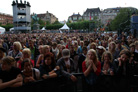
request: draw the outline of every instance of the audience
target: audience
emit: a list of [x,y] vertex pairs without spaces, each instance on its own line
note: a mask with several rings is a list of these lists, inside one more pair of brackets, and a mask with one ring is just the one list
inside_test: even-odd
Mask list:
[[[4,88],[20,86],[22,85],[22,79],[24,83],[26,83],[33,82],[39,80],[52,78],[50,79],[61,77],[61,76],[67,79],[67,84],[77,82],[78,79],[75,74],[80,73],[84,75],[85,81],[88,85],[88,89],[93,90],[94,87],[93,87],[97,80],[99,76],[107,75],[122,76],[131,76],[134,74],[138,74],[137,69],[138,71],[138,59],[137,55],[138,51],[138,40],[131,37],[131,34],[126,40],[127,36],[122,34],[122,36],[120,40],[118,40],[117,34],[111,33],[110,34],[106,33],[92,33],[72,33],[68,34],[64,33],[47,33],[30,33],[27,34],[23,33],[21,34],[6,34],[0,35],[0,89],[4,89]],[[6,77],[1,77],[6,75],[3,74],[8,74],[9,70],[15,68],[16,66],[15,76],[14,73],[12,78]],[[10,56],[13,57],[16,62],[12,63],[11,59],[8,59],[8,65],[5,61],[5,58],[10,58],[6,56]],[[3,69],[5,68],[3,68],[6,64],[9,68]],[[5,39],[9,40],[7,41],[3,40]],[[20,70],[21,68],[22,72]],[[36,72],[33,71],[35,70]],[[9,71],[12,72],[14,71]],[[2,86],[5,85],[7,86]]]

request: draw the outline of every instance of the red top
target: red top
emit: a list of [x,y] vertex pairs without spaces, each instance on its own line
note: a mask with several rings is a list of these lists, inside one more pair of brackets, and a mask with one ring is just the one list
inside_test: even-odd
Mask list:
[[[21,61],[20,60],[16,63],[19,63],[19,67],[18,67],[21,71]],[[30,59],[31,63],[32,62],[34,68],[34,60]]]
[[[100,75],[101,71],[101,63],[99,61],[96,67],[97,67],[96,73],[95,71],[96,75]],[[85,72],[87,70],[85,61],[83,61],[82,66],[82,71]]]
[[66,48],[68,49],[69,48],[67,43]]

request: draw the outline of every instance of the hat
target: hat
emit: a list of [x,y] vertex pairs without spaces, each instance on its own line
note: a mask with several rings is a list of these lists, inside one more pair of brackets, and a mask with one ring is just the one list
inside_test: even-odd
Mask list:
[[104,47],[103,46],[99,46],[96,48],[100,49],[104,49]]
[[0,50],[4,52],[6,52],[6,50],[4,48],[0,47]]
[[65,58],[69,58],[70,57],[70,53],[69,49],[63,49],[62,54],[63,56],[61,57]]

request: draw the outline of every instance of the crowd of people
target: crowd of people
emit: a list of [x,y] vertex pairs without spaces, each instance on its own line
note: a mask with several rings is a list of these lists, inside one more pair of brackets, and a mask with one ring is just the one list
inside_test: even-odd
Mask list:
[[127,76],[127,77],[138,74],[138,39],[133,37],[131,34],[127,36],[123,32],[119,37],[117,34],[113,33],[58,33],[24,33],[20,34],[6,34],[0,35],[0,90],[5,88],[23,86],[21,85],[43,79],[56,78],[62,76],[66,77],[68,82],[76,82],[78,77],[75,77],[74,73],[83,73],[87,84],[90,86],[92,86],[96,83],[98,76],[104,75],[117,76]]

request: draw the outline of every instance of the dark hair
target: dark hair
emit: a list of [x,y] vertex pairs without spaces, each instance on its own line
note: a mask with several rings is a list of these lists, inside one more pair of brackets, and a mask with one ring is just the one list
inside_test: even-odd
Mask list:
[[24,64],[27,62],[28,62],[32,65],[33,65],[29,58],[26,58],[26,60],[25,58],[21,64],[21,70],[25,69],[24,68]]
[[124,54],[128,56],[130,59],[131,54],[129,50],[128,49],[124,49],[120,52],[119,56],[120,54],[120,56]]
[[7,57],[2,58],[2,63],[7,63],[9,65],[14,65],[15,63],[15,59],[14,58],[10,56],[5,56]]
[[50,67],[51,65],[53,69],[56,65],[56,64],[53,53],[49,52],[45,55],[44,60],[44,61],[43,65],[46,66],[48,65],[45,64],[45,60],[49,57],[51,58],[51,62],[52,60]]
[[87,51],[87,47],[85,45],[82,49],[83,51]]

